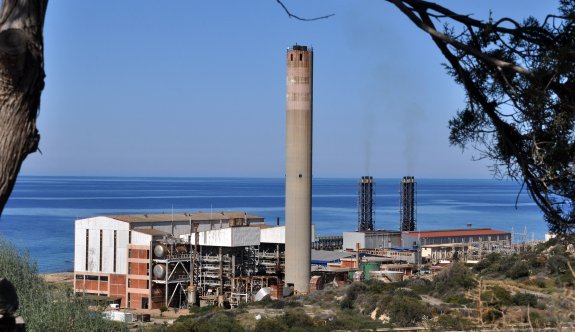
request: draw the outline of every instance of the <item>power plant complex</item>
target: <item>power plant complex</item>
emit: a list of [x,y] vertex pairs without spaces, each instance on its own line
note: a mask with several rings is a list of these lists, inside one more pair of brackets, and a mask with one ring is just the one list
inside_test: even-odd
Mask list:
[[305,294],[322,289],[327,282],[338,285],[347,281],[373,278],[385,281],[396,281],[410,275],[423,263],[437,266],[456,255],[460,259],[471,262],[490,252],[512,250],[511,233],[488,229],[467,229],[417,231],[417,194],[415,177],[406,175],[400,182],[399,230],[377,230],[375,223],[375,182],[372,176],[362,176],[358,184],[358,207],[357,230],[334,236],[315,237],[312,225],[312,177],[313,95],[313,50],[307,46],[295,45],[286,51],[286,159],[285,182],[285,226],[266,224],[264,218],[244,212],[205,212],[98,216],[75,221],[74,291],[78,294],[90,295],[123,308],[154,309],[165,307],[182,308],[197,305],[218,305],[232,308],[243,302],[256,301],[266,298],[276,299],[294,294]]

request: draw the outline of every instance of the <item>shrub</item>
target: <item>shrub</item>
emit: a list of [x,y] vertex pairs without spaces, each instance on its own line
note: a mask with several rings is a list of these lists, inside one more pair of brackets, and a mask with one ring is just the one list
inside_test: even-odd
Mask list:
[[200,318],[196,319],[188,317],[184,320],[181,320],[172,325],[167,328],[167,331],[172,332],[188,331],[201,332],[235,332],[233,331],[241,332],[246,331],[234,318],[231,312],[220,311],[213,314],[208,314]]
[[508,305],[512,304],[512,298],[510,292],[505,289],[502,287],[497,286],[493,286],[491,289],[496,300],[496,303],[500,305]]
[[21,253],[13,244],[0,237],[0,276],[5,277],[13,283],[17,290],[20,306],[18,311],[24,320],[28,331],[111,331],[125,329],[125,326],[113,323],[104,319],[100,313],[89,311],[88,306],[82,299],[72,295],[64,289],[51,286],[37,275],[37,264],[32,261],[27,253]]
[[547,268],[551,274],[560,274],[565,273],[568,269],[567,264],[568,260],[565,256],[559,255],[554,255],[550,257],[549,258],[547,262]]
[[254,330],[256,332],[285,332],[289,331],[289,330],[288,326],[279,319],[277,318],[263,318],[256,323]]
[[431,327],[431,331],[440,331],[461,330],[465,331],[476,330],[477,328],[472,322],[467,319],[458,316],[448,315],[440,315],[435,323]]
[[412,295],[405,292],[396,292],[396,295],[394,296],[386,309],[386,311],[390,317],[390,322],[399,326],[412,326],[421,321],[424,316],[430,316],[430,312],[425,304],[420,301],[418,296],[414,294]]
[[489,323],[493,322],[502,317],[502,312],[499,310],[494,308],[490,308],[489,310],[482,315],[483,322],[488,323]]
[[514,279],[518,279],[520,278],[529,276],[530,272],[529,271],[529,267],[527,263],[523,261],[519,261],[514,264],[513,264],[509,270],[505,273],[508,278]]
[[470,271],[460,262],[457,262],[452,264],[447,268],[441,271],[435,278],[433,282],[433,285],[435,293],[444,299],[454,296],[460,295],[463,290],[468,290],[476,286],[477,282]]
[[516,305],[523,306],[525,306],[530,305],[528,306],[533,307],[537,306],[538,300],[538,299],[535,295],[528,293],[517,293],[512,296],[512,302]]
[[490,272],[497,271],[499,268],[499,263],[501,260],[501,255],[497,253],[491,253],[487,255],[482,259],[474,266],[474,269],[479,272],[484,272],[482,271]]
[[291,329],[298,328],[302,328],[304,331],[313,325],[312,319],[305,313],[303,309],[298,308],[296,309],[292,309],[287,311],[280,317],[281,321]]

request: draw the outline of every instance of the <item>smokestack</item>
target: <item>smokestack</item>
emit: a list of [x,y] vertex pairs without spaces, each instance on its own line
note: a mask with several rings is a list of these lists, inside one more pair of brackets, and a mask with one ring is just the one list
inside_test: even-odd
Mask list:
[[416,228],[416,201],[415,203],[416,195],[416,183],[413,176],[404,176],[400,184],[400,231],[414,231]]
[[373,204],[374,184],[372,176],[362,176],[359,182],[358,191],[358,231],[374,231],[374,215]]
[[312,177],[312,121],[313,89],[313,50],[305,46],[295,45],[287,51],[286,135],[286,184],[285,207],[286,242],[286,268],[285,275],[286,283],[293,283],[295,293],[305,294],[309,292],[311,257],[311,199]]

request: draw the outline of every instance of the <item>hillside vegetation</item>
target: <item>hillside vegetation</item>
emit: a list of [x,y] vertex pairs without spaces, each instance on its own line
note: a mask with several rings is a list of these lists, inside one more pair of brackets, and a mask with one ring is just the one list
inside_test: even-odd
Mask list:
[[345,287],[333,288],[330,284],[324,290],[302,297],[287,298],[279,301],[266,301],[243,306],[233,310],[213,308],[194,308],[189,316],[180,317],[173,326],[147,327],[151,331],[293,331],[374,330],[378,328],[386,328],[420,326],[432,331],[477,330],[484,328],[497,330],[575,327],[575,273],[569,268],[575,265],[575,257],[572,252],[573,237],[561,240],[552,240],[524,253],[507,256],[492,253],[474,266],[468,266],[460,262],[455,262],[433,277],[412,279],[397,283],[384,283],[373,280],[353,283]]
[[25,322],[27,330],[31,332],[38,331],[117,331],[125,329],[120,325],[115,324],[103,319],[100,313],[90,311],[87,304],[79,298],[73,295],[69,289],[48,284],[38,275],[36,265],[30,258],[27,253],[22,253],[12,244],[4,239],[0,238],[0,277],[5,277],[16,287],[19,300],[19,307],[18,314],[22,316]]

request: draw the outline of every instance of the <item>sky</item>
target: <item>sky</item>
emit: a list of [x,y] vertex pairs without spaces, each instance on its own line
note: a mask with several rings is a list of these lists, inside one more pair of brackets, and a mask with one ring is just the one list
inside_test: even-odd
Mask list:
[[[328,19],[309,22],[291,20],[274,0],[226,1],[163,1],[141,0],[62,1],[50,0],[44,29],[46,82],[38,123],[41,152],[28,157],[21,170],[23,175],[245,177],[284,177],[285,170],[285,51],[294,44],[313,46],[314,52],[313,177],[358,177],[362,175],[389,178],[411,175],[424,178],[490,178],[489,161],[473,161],[479,154],[448,145],[448,120],[465,105],[463,89],[452,81],[441,65],[444,60],[427,35],[418,29],[392,5],[382,0],[347,1],[285,0],[285,4],[298,16],[309,17],[336,14]],[[507,16],[519,19],[532,15],[539,17],[555,11],[556,2],[533,0],[480,1],[440,0],[436,2],[453,10],[479,18]]]

